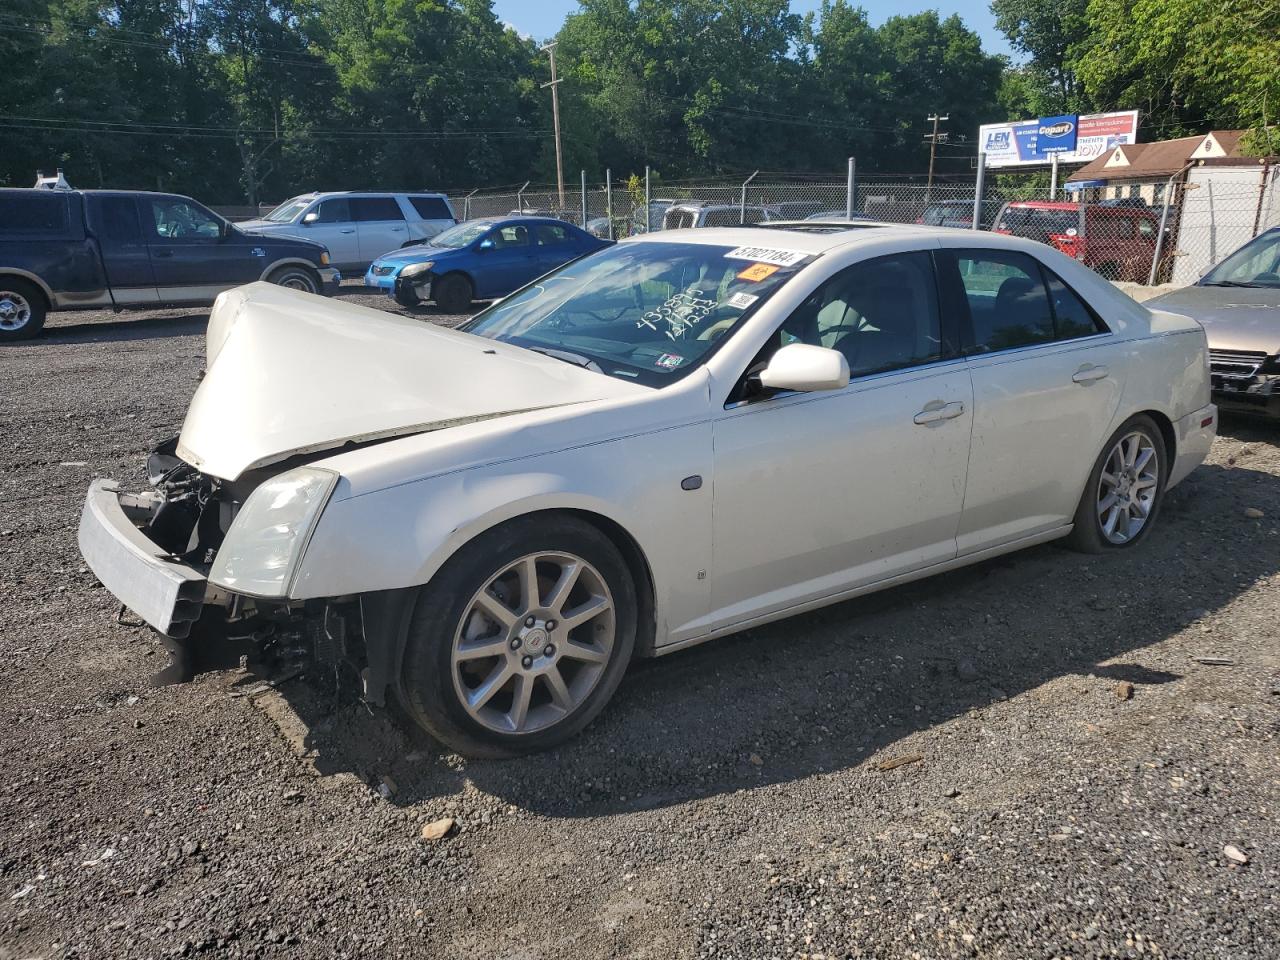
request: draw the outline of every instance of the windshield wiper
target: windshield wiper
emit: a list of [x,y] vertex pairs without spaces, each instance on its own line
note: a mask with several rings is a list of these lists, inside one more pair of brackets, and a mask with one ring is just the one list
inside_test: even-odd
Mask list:
[[1206,282],[1201,285],[1206,286],[1231,287],[1254,288],[1268,288],[1268,285],[1252,282],[1228,280]]
[[533,346],[527,346],[526,349],[599,373],[605,373],[596,361],[584,356],[567,351],[547,347]]

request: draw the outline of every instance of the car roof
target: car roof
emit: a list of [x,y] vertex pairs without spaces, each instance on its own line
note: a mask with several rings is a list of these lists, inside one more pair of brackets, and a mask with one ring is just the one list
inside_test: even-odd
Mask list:
[[820,255],[836,248],[871,239],[884,239],[897,236],[927,237],[936,235],[955,236],[954,228],[934,228],[870,221],[851,222],[775,221],[767,224],[733,227],[695,228],[659,231],[625,238],[619,243],[676,242],[737,247],[752,246],[770,248],[783,247],[814,255]]

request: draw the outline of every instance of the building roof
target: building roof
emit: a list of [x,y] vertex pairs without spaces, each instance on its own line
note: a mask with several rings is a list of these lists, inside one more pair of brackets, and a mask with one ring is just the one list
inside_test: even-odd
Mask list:
[[1163,180],[1174,175],[1191,161],[1253,163],[1252,159],[1240,154],[1240,141],[1246,130],[1211,130],[1193,137],[1180,137],[1175,140],[1160,140],[1154,143],[1124,143],[1093,159],[1067,178],[1067,183],[1076,183],[1082,180],[1122,181],[1131,180]]

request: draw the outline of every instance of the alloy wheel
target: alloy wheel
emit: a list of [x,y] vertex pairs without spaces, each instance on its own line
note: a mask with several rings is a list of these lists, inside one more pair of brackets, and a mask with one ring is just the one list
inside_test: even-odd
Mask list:
[[1159,457],[1152,439],[1142,431],[1134,431],[1119,439],[1110,452],[1100,475],[1096,500],[1096,516],[1104,537],[1112,544],[1123,545],[1138,536],[1153,511],[1159,483]]
[[451,650],[451,673],[460,705],[473,719],[492,731],[509,734],[527,734],[548,728],[570,716],[584,703],[604,674],[614,649],[616,626],[614,599],[605,580],[591,564],[574,554],[546,552],[527,555],[503,567],[471,598],[457,626]]
[[13,331],[21,330],[31,319],[32,313],[30,304],[24,296],[14,291],[7,291],[0,288],[0,330]]

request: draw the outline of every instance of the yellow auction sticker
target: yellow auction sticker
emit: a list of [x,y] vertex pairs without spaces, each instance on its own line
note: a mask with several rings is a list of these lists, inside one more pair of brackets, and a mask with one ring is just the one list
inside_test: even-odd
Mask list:
[[778,271],[780,266],[762,263],[755,263],[737,274],[737,279],[757,282],[765,279]]

